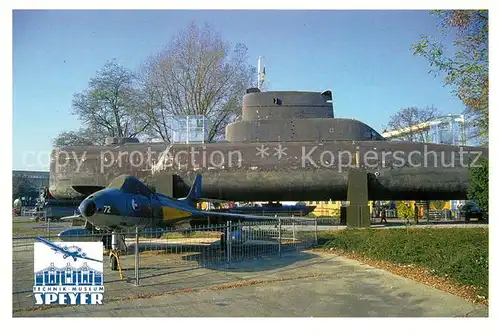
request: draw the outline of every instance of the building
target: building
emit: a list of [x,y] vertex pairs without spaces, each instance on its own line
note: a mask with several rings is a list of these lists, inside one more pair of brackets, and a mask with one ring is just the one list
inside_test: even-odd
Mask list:
[[[29,201],[34,201],[39,195],[40,191],[44,188],[48,188],[49,184],[49,178],[50,172],[40,171],[32,171],[12,170],[13,184],[13,198],[21,198],[23,202]],[[22,203],[25,205],[28,203]]]
[[48,186],[50,172],[46,171],[31,171],[13,170],[13,178],[17,177],[20,178],[27,179],[33,181],[34,183],[46,185]]
[[79,269],[71,266],[69,262],[65,268],[56,268],[52,262],[50,266],[35,273],[35,286],[99,286],[103,285],[103,275],[102,273],[87,266],[86,261]]

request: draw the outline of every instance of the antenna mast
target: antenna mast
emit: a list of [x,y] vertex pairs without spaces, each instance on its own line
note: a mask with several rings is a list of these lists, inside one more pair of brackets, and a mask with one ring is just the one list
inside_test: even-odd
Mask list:
[[261,61],[263,57],[259,55],[258,59],[257,70],[258,70],[257,77],[257,87],[260,91],[262,89],[262,85],[264,81],[266,73],[266,70],[264,65],[262,72],[261,69]]
[[263,57],[259,56],[258,58],[258,62],[257,69],[258,70],[257,77],[257,88],[260,89],[261,87],[261,58]]

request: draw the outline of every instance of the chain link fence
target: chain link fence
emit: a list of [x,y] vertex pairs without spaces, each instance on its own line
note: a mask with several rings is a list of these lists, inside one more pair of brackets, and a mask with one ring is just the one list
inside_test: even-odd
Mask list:
[[[283,217],[278,220],[251,222],[243,222],[201,226],[184,229],[145,229],[117,235],[118,244],[122,246],[119,253],[118,267],[113,268],[113,260],[108,250],[104,250],[104,283],[119,282],[129,283],[128,286],[139,286],[147,283],[148,278],[165,275],[180,268],[230,268],[239,260],[257,260],[263,257],[280,256],[285,253],[298,252],[312,247],[317,244],[318,232],[318,220],[313,218],[294,219]],[[34,280],[34,256],[33,251],[37,236],[13,237],[13,309],[33,307],[32,291]],[[101,241],[109,249],[113,242],[112,234],[90,233],[63,237],[65,241]],[[44,239],[53,242],[63,241],[58,235],[41,233]]]

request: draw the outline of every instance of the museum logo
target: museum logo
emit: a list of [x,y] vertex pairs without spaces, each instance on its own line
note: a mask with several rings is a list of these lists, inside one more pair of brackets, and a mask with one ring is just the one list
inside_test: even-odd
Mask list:
[[104,291],[103,280],[103,242],[52,242],[38,237],[39,242],[34,243],[34,279],[33,294],[35,301],[35,305],[102,305]]

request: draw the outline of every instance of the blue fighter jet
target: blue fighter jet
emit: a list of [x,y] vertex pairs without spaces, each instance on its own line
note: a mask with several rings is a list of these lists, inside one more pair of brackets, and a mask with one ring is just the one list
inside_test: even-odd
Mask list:
[[[199,173],[195,178],[187,197],[176,199],[156,192],[153,188],[148,186],[133,176],[127,175],[122,175],[113,180],[108,187],[97,191],[83,200],[79,206],[80,215],[70,217],[66,219],[82,218],[86,219],[86,229],[90,228],[107,233],[111,232],[121,234],[136,228],[155,231],[171,227],[177,229],[190,226],[189,222],[193,219],[211,217],[223,218],[229,221],[250,221],[277,220],[281,218],[212,211],[206,211],[197,209],[195,204],[200,201],[216,202],[221,200],[212,200],[201,197],[202,177]],[[233,242],[244,242],[247,238],[242,231],[231,231],[226,227],[221,236],[221,244],[225,243],[225,236],[230,235]],[[112,242],[109,235],[104,234],[103,241],[106,248],[112,249]],[[111,251],[110,259],[111,269],[116,270],[118,261]]]
[[156,229],[170,227],[178,228],[187,223],[193,218],[206,217],[219,217],[234,221],[241,220],[271,220],[278,219],[278,217],[272,217],[200,210],[192,204],[201,201],[219,201],[201,198],[202,175],[198,174],[186,198],[177,199],[158,193],[132,175],[122,175],[113,180],[109,186],[92,194],[82,201],[79,207],[80,216],[101,230],[106,231],[117,231],[128,230],[135,227]]
[[74,246],[67,246],[61,247],[51,242],[40,237],[37,237],[37,240],[49,247],[57,253],[58,253],[62,254],[64,259],[69,258],[67,257],[72,257],[75,262],[79,258],[97,262],[101,262],[103,261],[87,257],[80,247]]

